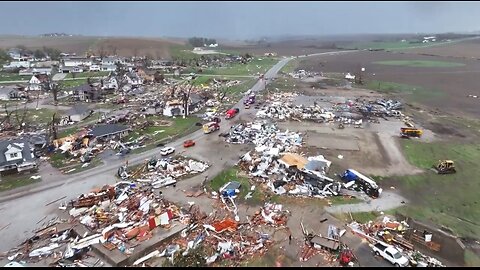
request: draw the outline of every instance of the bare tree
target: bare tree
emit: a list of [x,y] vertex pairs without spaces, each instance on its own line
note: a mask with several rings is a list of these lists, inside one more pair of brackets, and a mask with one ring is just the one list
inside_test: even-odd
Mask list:
[[135,59],[137,58],[139,51],[140,50],[136,47],[134,48],[133,49],[133,55]]
[[98,53],[101,58],[104,58],[106,55],[106,51],[104,46],[103,44],[101,45],[100,46],[98,50]]

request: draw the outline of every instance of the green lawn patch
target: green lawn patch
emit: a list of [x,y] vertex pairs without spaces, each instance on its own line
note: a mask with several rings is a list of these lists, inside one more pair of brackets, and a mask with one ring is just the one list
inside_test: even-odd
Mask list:
[[262,193],[258,190],[259,186],[257,185],[252,195],[252,198],[245,200],[245,196],[250,192],[252,186],[248,178],[242,174],[240,172],[236,167],[225,170],[213,178],[209,183],[210,188],[217,192],[218,192],[221,187],[225,184],[231,181],[238,181],[241,185],[240,189],[240,193],[235,201],[236,202],[245,202],[249,204],[256,204],[263,203],[264,197]]
[[381,215],[380,212],[374,211],[369,212],[343,213],[338,213],[334,214],[335,217],[346,222],[350,222],[353,220],[352,219],[360,223],[366,223],[370,221],[374,221],[375,220]]
[[368,89],[388,94],[400,94],[405,95],[406,98],[412,101],[418,101],[434,99],[441,99],[446,97],[445,93],[439,90],[429,89],[419,86],[390,82],[372,80],[367,82],[367,84],[359,86],[359,87]]
[[79,86],[84,84],[87,83],[87,78],[78,78],[80,79],[70,80],[64,80],[59,83],[59,89],[62,90],[67,90],[71,88]]
[[362,200],[354,197],[338,196],[332,196],[334,197],[329,197],[327,200],[331,202],[333,206],[334,205],[351,204],[353,204],[364,202]]
[[67,78],[80,78],[97,77],[101,77],[106,76],[111,72],[105,71],[99,71],[95,72],[88,72],[76,73],[75,75],[72,73],[68,73],[66,77]]
[[33,76],[21,76],[17,74],[11,73],[0,73],[0,81],[27,81]]
[[228,88],[226,90],[227,93],[233,95],[240,94],[245,92],[249,89],[253,87],[257,81],[256,79],[249,79],[251,80],[246,80],[241,83]]
[[[153,137],[153,141],[157,141],[161,140],[178,135],[185,135],[189,133],[197,130],[202,127],[194,125],[201,120],[199,118],[190,116],[184,119],[183,117],[171,118],[160,118],[166,120],[174,122],[169,126],[151,126],[146,128],[142,130],[135,130],[130,133],[126,140],[128,141],[136,139],[143,135],[149,135]],[[157,132],[162,130],[164,132]],[[156,133],[156,135],[152,135]]]
[[465,262],[466,266],[471,267],[476,267],[480,266],[480,256],[479,256],[474,252],[468,249],[466,249],[465,252]]
[[465,66],[465,64],[461,63],[451,62],[441,61],[419,60],[392,60],[390,61],[379,61],[373,62],[373,64],[386,65],[397,66],[418,67],[423,67],[427,68],[432,67],[437,68],[452,67],[456,67]]
[[298,67],[300,62],[298,59],[292,59],[279,71],[285,73],[287,73],[286,74],[294,72]]
[[40,182],[42,178],[38,179],[31,179],[30,177],[38,174],[29,174],[27,175],[15,175],[1,176],[0,179],[0,192],[1,192],[14,189],[19,187],[28,185]]
[[[405,154],[410,163],[420,168],[426,169],[425,173],[417,175],[398,177],[397,182],[406,194],[422,194],[414,197],[414,203],[398,209],[399,213],[421,220],[447,227],[460,236],[470,237],[480,235],[480,197],[477,193],[480,189],[480,183],[478,163],[480,159],[480,144],[465,144],[440,142],[436,143],[423,143],[411,140],[402,140],[402,146]],[[444,159],[452,159],[455,163],[457,174],[439,175],[430,170],[431,166]]]
[[193,85],[208,85],[209,83],[212,79],[212,77],[202,76],[198,76],[200,77],[195,78],[195,80],[193,80]]
[[225,67],[215,68],[206,69],[202,71],[203,74],[220,75],[254,75],[258,73],[263,73],[263,74],[267,71],[279,61],[273,58],[264,57],[266,58],[256,58],[252,60],[246,64],[236,63],[229,65]]
[[392,50],[400,50],[412,48],[429,47],[438,45],[452,43],[450,42],[445,42],[423,43],[409,43],[412,42],[416,42],[413,40],[407,40],[406,42],[396,41],[390,41],[368,42],[356,42],[343,46],[338,46],[344,49],[357,49],[361,50],[366,49],[372,49],[377,50],[375,49]]

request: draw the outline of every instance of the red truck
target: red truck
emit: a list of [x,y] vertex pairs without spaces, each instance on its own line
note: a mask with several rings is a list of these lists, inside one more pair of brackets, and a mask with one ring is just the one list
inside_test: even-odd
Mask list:
[[239,111],[239,109],[237,108],[233,108],[235,109],[231,109],[226,112],[225,120],[226,119],[230,119],[234,117]]

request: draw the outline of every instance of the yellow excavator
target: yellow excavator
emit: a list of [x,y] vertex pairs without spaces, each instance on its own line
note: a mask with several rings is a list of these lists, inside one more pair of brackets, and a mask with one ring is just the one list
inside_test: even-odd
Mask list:
[[454,161],[450,160],[439,160],[438,164],[434,165],[433,167],[438,174],[451,174],[456,172]]

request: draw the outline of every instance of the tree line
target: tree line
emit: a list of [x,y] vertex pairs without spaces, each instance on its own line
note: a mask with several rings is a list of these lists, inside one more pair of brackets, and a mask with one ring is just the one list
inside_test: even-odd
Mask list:
[[195,47],[202,47],[205,45],[215,44],[217,43],[215,39],[211,39],[199,37],[191,37],[193,38],[189,38],[188,43],[189,41],[189,44]]

